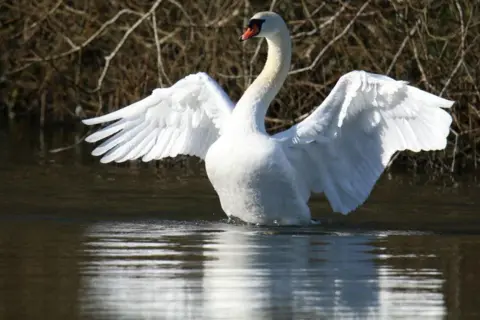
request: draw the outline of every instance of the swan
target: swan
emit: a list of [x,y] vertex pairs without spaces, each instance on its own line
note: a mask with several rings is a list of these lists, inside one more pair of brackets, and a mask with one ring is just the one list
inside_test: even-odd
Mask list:
[[229,218],[235,217],[248,223],[263,225],[303,225],[312,223],[308,200],[312,193],[324,193],[333,211],[347,214],[364,203],[395,152],[402,150],[440,150],[445,149],[452,119],[443,108],[449,108],[455,103],[386,76],[362,71],[352,71],[341,76],[327,98],[304,120],[284,131],[273,135],[266,134],[264,120],[269,105],[279,91],[289,72],[291,60],[291,40],[288,28],[281,16],[273,12],[259,12],[252,17],[240,40],[265,37],[268,47],[268,56],[263,70],[235,105],[215,80],[203,72],[188,75],[170,87],[154,89],[151,95],[119,110],[83,121],[87,126],[113,122],[88,136],[85,140],[90,143],[109,138],[92,150],[92,156],[102,156],[101,163],[120,162],[136,159],[148,161],[181,155],[193,155],[205,160],[206,173],[219,198],[222,209]]

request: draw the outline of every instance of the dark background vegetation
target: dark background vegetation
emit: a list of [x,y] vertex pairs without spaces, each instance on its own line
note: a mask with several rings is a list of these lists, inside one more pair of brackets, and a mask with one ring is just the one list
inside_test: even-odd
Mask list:
[[454,119],[447,151],[415,154],[403,152],[396,162],[441,172],[476,168],[479,162],[480,116],[480,5],[478,0],[376,0],[340,1],[302,0],[297,1],[215,0],[182,1],[170,0],[143,1],[123,0],[9,0],[0,0],[0,111],[12,120],[27,117],[42,125],[77,122],[79,118],[107,112],[130,103],[148,94],[157,86],[168,86],[188,74],[203,71],[207,72],[223,86],[235,101],[262,68],[266,55],[266,46],[260,41],[239,42],[238,38],[250,16],[258,11],[272,9],[282,15],[289,25],[294,41],[292,73],[270,110],[267,124],[271,131],[281,130],[301,119],[323,100],[341,75],[355,69],[386,74],[457,102],[452,111]]

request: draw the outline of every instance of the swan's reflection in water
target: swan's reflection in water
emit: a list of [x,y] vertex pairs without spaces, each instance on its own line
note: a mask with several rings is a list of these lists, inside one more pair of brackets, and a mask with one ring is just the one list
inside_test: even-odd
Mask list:
[[320,229],[265,229],[231,225],[162,225],[154,223],[100,223],[88,228],[85,251],[89,258],[83,267],[82,309],[83,313],[112,318],[189,319],[309,319],[325,317],[384,319],[394,316],[443,316],[445,312],[441,288],[443,281],[436,270],[399,270],[384,263],[390,259],[382,250],[383,235],[377,234],[356,234],[324,232]]

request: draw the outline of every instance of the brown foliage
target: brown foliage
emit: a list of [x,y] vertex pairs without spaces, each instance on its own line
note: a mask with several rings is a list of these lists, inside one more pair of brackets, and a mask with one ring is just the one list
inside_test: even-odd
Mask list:
[[413,158],[419,162],[437,158],[436,167],[449,168],[455,158],[460,167],[477,164],[477,143],[480,138],[479,82],[480,76],[480,4],[475,0],[391,0],[327,1],[313,0],[291,1],[221,0],[181,2],[173,0],[140,1],[120,0],[101,1],[85,0],[58,1],[52,0],[0,0],[0,103],[6,106],[10,114],[34,113],[42,121],[76,119],[75,111],[84,110],[89,116],[121,107],[146,95],[156,86],[167,86],[190,73],[206,71],[217,80],[236,100],[263,66],[266,51],[259,41],[238,42],[238,37],[248,19],[254,12],[271,8],[282,15],[289,25],[294,39],[294,52],[292,73],[272,107],[267,121],[271,130],[280,130],[302,118],[323,100],[341,75],[354,69],[361,69],[409,81],[414,85],[458,102],[453,109],[454,121],[450,145],[447,151]]

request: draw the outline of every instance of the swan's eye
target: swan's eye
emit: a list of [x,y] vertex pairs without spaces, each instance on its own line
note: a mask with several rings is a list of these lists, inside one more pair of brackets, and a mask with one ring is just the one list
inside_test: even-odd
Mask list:
[[260,31],[262,26],[265,21],[264,19],[251,19],[249,22],[248,26],[249,28],[253,28],[256,27]]
[[262,19],[253,19],[249,21],[248,26],[246,30],[240,38],[241,41],[249,39],[259,34],[261,30],[262,24],[266,21]]

